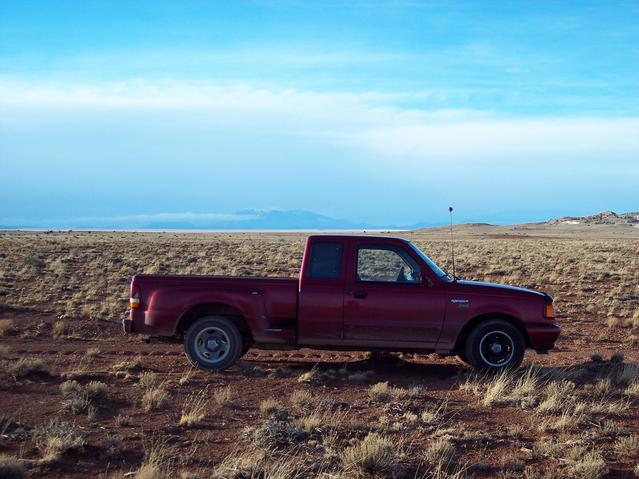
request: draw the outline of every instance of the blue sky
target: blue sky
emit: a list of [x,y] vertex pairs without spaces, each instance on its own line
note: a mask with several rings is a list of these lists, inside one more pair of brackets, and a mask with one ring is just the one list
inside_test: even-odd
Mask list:
[[305,209],[332,216],[386,225],[446,221],[447,205],[455,205],[459,221],[514,222],[565,214],[585,214],[607,209],[626,211],[639,208],[639,1],[472,2],[468,1],[313,2],[5,1],[0,3],[0,224],[60,224],[64,219],[164,214],[226,214],[249,208]]

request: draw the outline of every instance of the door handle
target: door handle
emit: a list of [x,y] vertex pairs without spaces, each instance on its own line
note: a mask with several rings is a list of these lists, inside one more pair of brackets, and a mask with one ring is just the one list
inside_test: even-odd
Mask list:
[[357,298],[363,299],[367,297],[368,293],[369,292],[362,290],[358,290],[360,291],[354,291],[353,294],[354,297]]

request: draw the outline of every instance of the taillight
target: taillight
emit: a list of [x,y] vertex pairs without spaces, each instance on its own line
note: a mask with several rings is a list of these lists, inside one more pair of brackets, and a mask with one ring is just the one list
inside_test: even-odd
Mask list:
[[133,309],[138,308],[140,305],[140,292],[138,287],[133,284],[133,281],[131,285],[130,302],[130,308]]
[[554,319],[555,317],[555,311],[554,307],[552,303],[546,303],[544,306],[544,317],[550,319]]

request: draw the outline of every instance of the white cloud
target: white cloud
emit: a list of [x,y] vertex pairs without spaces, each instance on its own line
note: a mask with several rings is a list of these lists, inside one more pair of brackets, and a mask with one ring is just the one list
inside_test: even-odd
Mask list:
[[470,120],[433,122],[384,127],[366,130],[355,134],[355,138],[372,151],[388,155],[413,156],[428,158],[459,158],[496,159],[529,157],[569,159],[586,156],[600,156],[603,160],[612,155],[635,163],[639,157],[639,118],[565,118],[511,119],[487,118],[483,121]]
[[423,164],[429,160],[448,159],[464,162],[482,161],[492,163],[515,159],[523,159],[530,162],[569,161],[587,157],[627,164],[639,158],[639,118],[590,117],[506,118],[490,111],[416,108],[403,106],[410,104],[428,105],[429,96],[441,93],[318,92],[289,89],[278,90],[255,87],[248,84],[221,85],[211,82],[159,81],[138,80],[97,84],[49,85],[0,80],[0,105],[4,111],[63,110],[67,116],[77,111],[141,112],[170,111],[195,115],[196,121],[234,126],[250,125],[264,131],[277,131],[281,134],[316,136],[322,141],[350,149],[355,148],[377,160],[404,160]]

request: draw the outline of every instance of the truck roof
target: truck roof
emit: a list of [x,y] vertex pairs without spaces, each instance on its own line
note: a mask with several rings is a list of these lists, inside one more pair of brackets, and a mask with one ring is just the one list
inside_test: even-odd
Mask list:
[[378,235],[360,234],[330,234],[317,234],[309,235],[309,239],[321,238],[324,239],[342,239],[346,238],[357,239],[365,239],[378,240],[393,241],[410,242],[406,239],[401,237],[395,236]]

